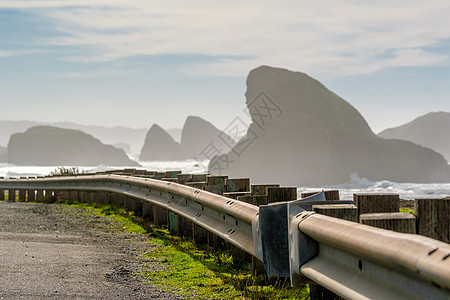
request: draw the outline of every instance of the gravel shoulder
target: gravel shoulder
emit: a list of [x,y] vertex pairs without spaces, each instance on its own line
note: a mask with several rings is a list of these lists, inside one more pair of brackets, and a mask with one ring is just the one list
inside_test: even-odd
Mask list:
[[[147,283],[139,274],[147,262],[142,254],[155,245],[148,242],[147,236],[125,232],[121,225],[106,217],[98,217],[95,213],[82,208],[51,204],[25,203],[12,203],[0,201],[0,299],[153,299],[180,299],[169,293],[161,292]],[[146,270],[164,268],[157,263],[152,262]]]

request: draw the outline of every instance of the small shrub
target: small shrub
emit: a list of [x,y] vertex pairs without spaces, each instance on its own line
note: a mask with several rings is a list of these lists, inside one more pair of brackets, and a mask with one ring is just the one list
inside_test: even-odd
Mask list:
[[82,174],[86,173],[87,172],[83,169],[78,167],[64,167],[62,166],[55,169],[55,170],[50,172],[50,175],[53,176],[70,176]]

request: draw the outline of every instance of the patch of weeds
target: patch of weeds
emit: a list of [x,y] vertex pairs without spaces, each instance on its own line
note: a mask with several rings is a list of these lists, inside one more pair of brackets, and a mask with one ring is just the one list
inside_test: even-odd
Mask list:
[[[229,299],[242,298],[242,293],[234,288],[235,287],[219,276],[205,265],[201,260],[202,253],[197,251],[191,243],[180,239],[175,243],[171,243],[168,232],[166,236],[162,229],[156,229],[150,242],[160,247],[155,247],[145,254],[145,257],[149,258],[153,261],[163,263],[165,267],[162,269],[154,270],[148,266],[149,270],[144,272],[144,276],[155,286],[165,291],[169,291],[176,294],[181,295],[190,299]],[[187,253],[180,250],[182,247],[185,251],[189,249]],[[192,256],[198,257],[196,260]]]
[[53,171],[51,171],[49,175],[52,176],[71,176],[81,174],[83,174],[87,172],[83,169],[78,167],[64,167],[62,166],[57,168]]
[[402,213],[408,213],[415,214],[415,213],[414,209],[410,208],[400,208],[399,212],[400,211]]
[[307,299],[310,291],[306,285],[300,288],[291,288],[288,281],[272,281],[263,276],[252,276],[251,263],[238,260],[227,250],[211,251],[204,249],[183,238],[171,236],[167,230],[153,228],[150,234],[153,238],[152,243],[159,246],[147,252],[145,256],[166,265],[165,270],[151,270],[144,274],[153,284],[164,290],[197,299],[238,299]]

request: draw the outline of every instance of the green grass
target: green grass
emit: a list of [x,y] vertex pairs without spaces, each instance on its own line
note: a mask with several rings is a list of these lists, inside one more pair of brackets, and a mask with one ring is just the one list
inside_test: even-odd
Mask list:
[[[190,241],[180,237],[170,235],[168,230],[151,226],[148,231],[138,224],[142,221],[132,213],[110,205],[99,207],[88,204],[65,200],[59,200],[55,203],[75,207],[81,207],[92,211],[98,215],[111,218],[129,232],[149,235],[149,242],[157,247],[149,247],[149,251],[143,255],[151,261],[144,268],[148,270],[140,274],[152,285],[162,290],[190,299],[309,299],[309,289],[307,285],[297,288],[291,288],[288,282],[269,281],[265,276],[256,277],[252,275],[251,264],[237,259],[228,250],[216,251],[211,251],[204,245],[195,245]],[[156,269],[151,265],[155,262],[159,263]]]
[[144,274],[152,283],[164,290],[173,292],[180,295],[186,296],[191,299],[307,299],[310,291],[306,285],[300,288],[290,288],[288,282],[273,282],[262,276],[256,277],[252,275],[250,262],[239,261],[228,251],[209,251],[204,247],[198,246],[183,238],[171,236],[168,231],[155,228],[151,234],[153,238],[151,242],[159,246],[147,252],[145,256],[155,261],[163,262],[166,266],[163,270],[149,271]]
[[399,212],[400,211],[402,213],[408,213],[415,214],[415,213],[414,209],[410,208],[400,208]]

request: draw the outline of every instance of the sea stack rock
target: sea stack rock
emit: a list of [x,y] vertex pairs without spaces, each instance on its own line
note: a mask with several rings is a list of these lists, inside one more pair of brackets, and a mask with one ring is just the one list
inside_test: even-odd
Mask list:
[[398,139],[407,140],[423,146],[428,147],[444,155],[447,161],[450,162],[450,112],[432,112],[425,115],[421,116],[410,122],[401,126],[384,130],[378,134],[381,137],[391,139]]
[[287,185],[306,186],[318,186],[343,183],[348,182],[351,174],[356,173],[371,180],[389,180],[397,182],[449,182],[449,167],[443,156],[430,149],[405,141],[383,139],[374,134],[360,113],[346,101],[330,91],[319,82],[305,74],[267,66],[263,66],[251,71],[247,79],[246,101],[252,120],[246,136],[226,155],[216,156],[209,164],[210,172],[214,174],[225,174],[231,177],[250,177],[254,183],[276,182]]
[[216,152],[224,153],[228,152],[235,143],[234,139],[215,127],[213,124],[199,117],[193,116],[188,116],[182,129],[181,142],[181,147],[185,156],[188,158],[207,159],[211,159],[212,157],[208,157],[211,153]]
[[110,145],[105,145],[92,136],[81,131],[48,126],[37,126],[29,129],[23,133],[17,133],[12,135],[8,144],[8,162],[17,165],[60,166],[58,165],[91,166],[101,165],[114,166],[139,166],[139,164],[129,158],[122,149],[118,149]]
[[180,146],[167,132],[158,125],[154,124],[147,133],[144,145],[141,151],[139,159],[141,160],[154,161],[161,161],[180,160],[184,159]]

